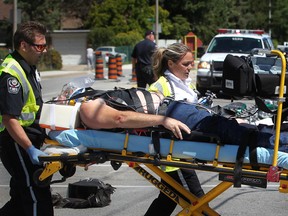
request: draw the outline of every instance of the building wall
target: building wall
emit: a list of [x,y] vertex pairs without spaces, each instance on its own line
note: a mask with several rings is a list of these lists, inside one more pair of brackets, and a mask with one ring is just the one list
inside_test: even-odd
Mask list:
[[0,20],[10,20],[12,23],[12,14],[13,4],[6,4],[5,5],[4,0],[0,0]]
[[160,47],[166,47],[174,43],[181,42],[180,40],[172,39],[159,39],[158,42],[157,46]]
[[[13,5],[11,4],[6,4],[5,5],[4,0],[0,0],[0,21],[9,21],[12,25],[13,19]],[[9,36],[7,34],[7,30],[5,29],[0,29],[0,46],[5,46],[7,45],[7,41]]]
[[58,31],[54,31],[49,35],[51,35],[52,47],[59,52],[62,58],[62,64],[65,65],[73,65],[86,64],[87,60],[86,58],[87,40],[87,36],[89,32],[89,30],[60,30]]

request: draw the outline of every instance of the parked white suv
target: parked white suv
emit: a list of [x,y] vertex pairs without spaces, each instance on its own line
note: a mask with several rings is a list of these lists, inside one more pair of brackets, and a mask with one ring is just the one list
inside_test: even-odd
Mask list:
[[198,65],[197,74],[197,79],[196,83],[198,91],[203,94],[206,90],[210,90],[214,92],[219,92],[221,88],[223,65],[224,60],[227,54],[237,55],[239,56],[246,55],[250,54],[250,52],[253,48],[270,49],[268,50],[274,49],[270,36],[262,30],[256,30],[234,29],[219,29],[217,34],[210,42],[204,55],[202,56]]

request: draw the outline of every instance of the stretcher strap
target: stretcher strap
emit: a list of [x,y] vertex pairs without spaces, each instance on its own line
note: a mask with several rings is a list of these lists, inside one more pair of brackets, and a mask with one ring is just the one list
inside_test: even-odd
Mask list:
[[132,88],[129,92],[133,100],[134,106],[136,107],[136,111],[139,112],[144,113],[144,110],[141,102],[137,94],[136,93],[136,89],[134,92]]
[[[137,112],[141,112],[144,113],[143,105],[142,105],[141,101],[138,96],[137,94],[137,90],[139,89],[131,89],[129,92],[133,100],[134,104],[134,105],[136,108]],[[147,109],[148,113],[150,114],[154,114],[155,112],[154,104],[152,98],[151,93],[147,91],[141,91],[143,94],[146,101]]]
[[151,114],[155,114],[155,109],[151,93],[147,91],[143,91],[142,94],[143,92],[146,101],[148,113]]
[[156,153],[154,157],[155,161],[155,165],[159,165],[159,162],[161,158],[160,149],[160,135],[159,131],[152,131],[151,133],[153,146],[154,146],[155,153]]
[[53,104],[52,105],[50,109],[50,126],[52,130],[53,130],[57,129],[55,127],[56,118],[55,120],[56,117],[55,116],[55,106],[57,105]]
[[100,90],[94,90],[93,88],[89,87],[84,89],[86,90],[82,93],[77,94],[69,98],[71,99],[68,100],[73,100],[78,99],[84,97],[89,97],[96,98],[101,96],[108,91]]
[[249,153],[252,153],[250,157],[249,155],[252,164],[255,164],[253,165],[254,167],[256,163],[257,165],[257,156],[255,155],[256,151],[256,147],[257,147],[256,143],[257,139],[256,135],[256,131],[249,129],[246,135],[246,136],[243,137],[241,144],[238,149],[237,153],[235,166],[234,169],[234,187],[241,187],[242,169],[244,158],[247,146],[249,146]]
[[255,131],[251,133],[249,145],[249,160],[253,170],[259,170],[260,168],[260,167],[257,160],[257,136]]
[[69,127],[70,129],[74,129],[74,125],[77,117],[77,113],[80,107],[81,103],[77,103],[73,106],[75,106],[75,109],[72,110],[70,118]]

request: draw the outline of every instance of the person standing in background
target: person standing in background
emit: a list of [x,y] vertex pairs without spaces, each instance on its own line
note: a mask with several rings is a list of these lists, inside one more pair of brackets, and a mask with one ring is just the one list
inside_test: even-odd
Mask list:
[[13,39],[15,50],[5,58],[0,67],[0,157],[3,164],[11,176],[10,183],[10,199],[0,210],[0,216],[14,216],[18,215],[25,216],[54,216],[50,186],[45,186],[39,187],[33,180],[33,174],[40,168],[44,167],[39,161],[38,156],[47,155],[39,150],[44,141],[45,135],[44,129],[40,128],[39,123],[40,115],[43,104],[40,81],[40,77],[35,65],[38,63],[43,53],[47,52],[47,46],[45,36],[47,32],[46,27],[37,22],[32,21],[21,24],[15,33]]
[[87,50],[87,64],[88,70],[94,70],[94,51],[91,45],[89,43]]
[[152,30],[148,30],[145,34],[145,39],[136,44],[132,52],[132,66],[133,70],[135,68],[137,80],[137,87],[146,88],[147,83],[148,85],[152,84],[155,80],[152,67],[151,60],[152,55],[156,48],[156,44],[154,42],[155,38],[155,34]]

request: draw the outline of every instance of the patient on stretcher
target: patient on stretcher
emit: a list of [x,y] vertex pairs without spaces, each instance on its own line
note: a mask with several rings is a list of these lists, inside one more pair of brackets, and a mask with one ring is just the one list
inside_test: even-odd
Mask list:
[[[191,131],[197,131],[205,133],[217,135],[220,139],[222,143],[227,143],[237,145],[242,145],[247,143],[258,147],[273,148],[273,143],[270,143],[271,133],[261,132],[243,126],[237,123],[236,119],[228,119],[221,116],[212,114],[206,110],[194,104],[178,101],[168,100],[158,93],[151,93],[144,90],[136,89],[128,90],[117,90],[106,93],[105,97],[92,100],[83,103],[80,108],[80,116],[83,123],[86,127],[93,129],[129,128],[139,128],[162,125],[173,133],[177,138],[183,139],[189,139]],[[127,110],[122,111],[117,109],[117,105],[113,105],[113,99],[120,98],[132,111]],[[288,136],[288,132],[283,132],[282,137]],[[280,145],[284,145],[288,144],[283,142],[285,139],[280,141]],[[147,114],[147,110],[152,110],[151,114]]]
[[[103,96],[83,103],[80,108],[80,114],[81,120],[87,129],[140,128],[162,125],[173,133],[178,139],[189,139],[191,131],[198,131],[211,134],[216,134],[220,139],[222,143],[227,145],[226,149],[231,149],[233,144],[233,150],[229,156],[229,150],[225,153],[224,162],[235,162],[235,157],[239,145],[251,146],[257,149],[257,157],[258,163],[262,163],[271,164],[273,156],[273,144],[269,140],[272,135],[271,133],[264,133],[239,125],[236,120],[229,119],[216,115],[211,115],[210,113],[194,104],[192,104],[164,99],[162,95],[138,89],[118,90],[106,92]],[[87,140],[84,135],[86,131],[68,130],[69,135],[64,135],[66,144],[76,145],[87,144],[80,141]],[[209,148],[213,148],[212,152],[215,152],[215,146],[210,144],[206,145],[198,142],[196,147],[191,150],[199,158],[203,160],[213,160],[213,155],[207,153]],[[173,152],[173,156],[182,158],[185,153],[187,145],[192,145],[192,142],[178,141],[178,145],[182,146],[178,152]],[[288,170],[288,154],[283,152],[279,152],[278,157],[278,165]],[[101,133],[94,130],[86,130],[89,134],[94,136],[98,146],[97,147],[101,146],[99,138],[96,133]],[[55,138],[63,139],[60,132],[53,131],[50,135]],[[147,149],[151,138],[147,137],[149,141],[145,142]],[[136,145],[133,142],[130,147]],[[279,143],[286,146],[286,143]],[[225,145],[222,150],[225,152]],[[105,139],[108,139],[106,134]]]

